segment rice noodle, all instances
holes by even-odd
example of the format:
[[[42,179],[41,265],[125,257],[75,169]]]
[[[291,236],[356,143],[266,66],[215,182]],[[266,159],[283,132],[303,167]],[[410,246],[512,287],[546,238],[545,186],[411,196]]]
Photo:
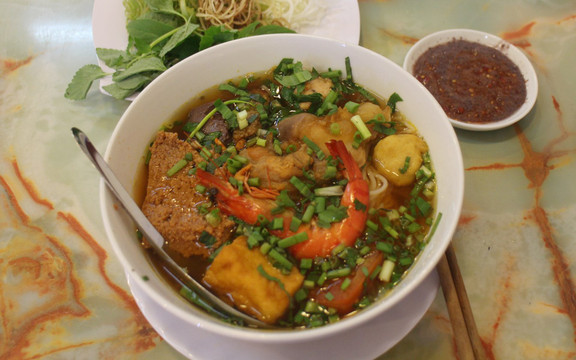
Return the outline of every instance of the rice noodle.
[[[315,0],[258,0],[264,10],[262,12],[263,19],[279,23],[295,31],[299,31],[303,27],[311,25],[317,25],[321,23],[324,16],[326,6],[323,1]]]
[[[364,178],[368,180],[369,185],[369,189],[370,199],[373,200],[380,196],[387,190],[388,186],[388,182],[386,178],[370,166],[366,166],[363,171]]]

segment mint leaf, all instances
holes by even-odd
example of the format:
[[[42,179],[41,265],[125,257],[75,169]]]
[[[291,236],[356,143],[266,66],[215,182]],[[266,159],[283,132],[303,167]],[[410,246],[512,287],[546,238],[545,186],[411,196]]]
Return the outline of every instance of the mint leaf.
[[[161,59],[152,55],[151,57],[148,57],[140,59],[135,62],[123,71],[117,72],[113,75],[113,81],[121,81],[133,75],[138,74],[144,72],[153,71],[151,72],[158,71],[162,72],[166,70],[166,67]]]
[[[237,31],[232,30],[228,30],[222,26],[212,26],[205,30],[204,36],[201,38],[199,49],[200,51],[215,45],[229,41],[234,39]]]
[[[168,13],[175,13],[172,0],[146,0],[147,5],[154,11]]]
[[[259,24],[259,22],[254,22],[247,25],[247,26],[239,30],[238,29],[237,38],[241,38],[248,37],[254,35],[256,29]]]
[[[105,73],[99,66],[92,64],[84,66],[77,71],[68,86],[65,92],[65,98],[72,100],[82,100],[86,98],[87,93],[92,85],[92,82],[109,74]]]
[[[165,34],[176,29],[172,25],[153,19],[137,19],[128,23],[126,28],[130,38],[135,46],[141,54],[143,54],[151,51],[150,44],[152,43]]]
[[[126,52],[122,50],[101,48],[97,48],[96,51],[98,58],[106,64],[109,68],[117,69],[123,67],[129,60],[129,56]]]
[[[199,24],[192,24],[188,23],[179,28],[176,33],[172,35],[168,41],[163,47],[159,54],[160,57],[164,57],[166,54],[185,41],[195,30],[199,28]]]
[[[153,77],[141,74],[136,74],[124,80],[116,82],[119,88],[125,90],[132,90],[136,91],[138,90],[151,81]]]
[[[119,87],[118,83],[113,83],[103,87],[103,89],[107,91],[110,95],[119,100],[124,99],[129,96],[135,93],[137,91],[133,90],[129,90],[123,89]]]
[[[264,25],[260,27],[259,27],[255,30],[253,35],[275,34],[276,33],[294,33],[296,32],[292,30],[282,26],[276,25]]]

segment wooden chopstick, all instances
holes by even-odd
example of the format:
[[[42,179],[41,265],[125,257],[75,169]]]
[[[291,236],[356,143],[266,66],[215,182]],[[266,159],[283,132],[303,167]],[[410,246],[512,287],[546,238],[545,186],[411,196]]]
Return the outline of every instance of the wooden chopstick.
[[[446,302],[451,323],[453,328],[454,336],[459,357],[462,360],[482,360],[486,359],[486,355],[478,333],[476,325],[471,308],[465,287],[460,271],[452,244],[450,244],[445,254],[440,261],[438,265],[438,271],[442,288]]]

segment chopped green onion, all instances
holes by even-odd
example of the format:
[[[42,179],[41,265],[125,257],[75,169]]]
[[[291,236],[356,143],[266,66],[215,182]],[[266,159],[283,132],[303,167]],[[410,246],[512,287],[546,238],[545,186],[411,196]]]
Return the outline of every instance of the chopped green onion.
[[[308,185],[298,178],[294,176],[292,176],[292,177],[289,181],[303,196],[307,197],[311,197],[313,194]]]
[[[195,186],[196,191],[201,194],[204,194],[206,191],[206,187],[200,184],[199,184]]]
[[[344,190],[342,186],[334,185],[336,186],[332,186],[320,188],[316,188],[314,191],[314,195],[319,196],[341,196],[344,194]]]
[[[350,274],[351,273],[351,269],[349,268],[341,268],[339,269],[331,270],[326,273],[328,279],[338,278],[340,277],[344,277]]]
[[[309,223],[312,219],[313,216],[315,212],[315,205],[313,204],[309,204],[304,212],[304,213],[302,216],[302,221],[305,223]]]
[[[266,255],[271,250],[272,246],[270,243],[266,242],[265,242],[260,246],[260,250],[262,254]]]
[[[335,247],[332,251],[332,255],[337,255],[339,254],[346,249],[346,245],[343,243],[341,243]]]
[[[278,230],[283,229],[284,219],[280,217],[276,218],[274,218],[271,223],[271,225],[270,225],[272,230]]]
[[[403,167],[399,169],[399,170],[401,174],[405,174],[409,168],[410,164],[411,157],[406,155],[405,160]]]
[[[314,209],[315,213],[320,213],[326,210],[326,198],[324,197],[316,197],[314,201],[315,203],[315,207]]]
[[[431,209],[431,205],[426,201],[423,199],[419,197],[417,198],[416,199],[416,205],[422,214],[422,215],[427,216],[429,213]]]
[[[348,216],[347,212],[347,208],[343,206],[337,207],[333,205],[329,205],[324,211],[318,214],[318,221],[328,224],[341,221]]]
[[[410,233],[414,233],[420,230],[421,228],[421,227],[418,223],[414,222],[408,225],[407,229]]]
[[[366,226],[370,229],[374,231],[377,231],[378,229],[378,224],[377,224],[370,220],[367,220],[366,222]]]
[[[313,260],[310,258],[303,258],[300,263],[300,269],[304,269],[306,270],[311,269],[313,264]]]
[[[376,249],[377,249],[385,253],[387,253],[389,254],[393,252],[393,246],[389,243],[380,241],[376,243]]]
[[[352,101],[348,101],[345,105],[346,110],[353,114],[357,111],[360,105],[360,104],[357,103]]]
[[[336,109],[336,105],[333,103],[337,100],[338,96],[338,93],[333,90],[331,90],[327,95],[319,109],[316,111],[316,115],[319,116],[326,114],[326,113]]]
[[[247,111],[245,110],[239,111],[236,115],[239,127],[239,129],[243,129],[247,127],[248,126],[247,115]]]
[[[379,280],[383,281],[384,282],[389,282],[391,278],[395,266],[395,262],[394,262],[387,259],[383,262],[382,268],[379,274]]]
[[[307,289],[311,289],[315,287],[315,282],[311,280],[304,280],[303,285],[303,287]]]
[[[212,226],[214,227],[218,226],[221,222],[221,218],[219,209],[217,208],[212,210],[207,214],[205,216],[206,221]]]
[[[409,265],[413,263],[413,259],[410,257],[403,257],[398,260],[399,264],[405,266]]]
[[[327,275],[326,272],[323,272],[316,281],[317,285],[322,286],[327,279]]]
[[[271,249],[268,253],[269,256],[283,268],[290,270],[293,265],[291,261],[275,249]]]
[[[384,230],[388,233],[394,238],[397,239],[399,237],[399,233],[389,225],[384,225]]]
[[[337,173],[337,168],[336,166],[328,165],[325,170],[324,177],[324,179],[330,179],[335,177]]]
[[[298,302],[303,300],[307,298],[307,291],[302,288],[300,288],[294,295],[294,299]]]
[[[266,139],[261,138],[257,138],[256,143],[257,146],[265,147],[266,145]]]
[[[301,232],[292,236],[282,239],[278,242],[278,246],[281,248],[287,248],[297,244],[305,241],[308,240],[308,234],[305,232]]]
[[[293,232],[296,232],[300,226],[302,222],[302,220],[296,217],[293,217],[291,221],[289,229]]]
[[[350,278],[345,278],[342,283],[340,287],[342,291],[343,290],[344,291],[350,286],[351,282]]]
[[[355,115],[350,119],[360,133],[361,136],[363,140],[365,140],[371,137],[372,135],[370,131],[362,119],[359,115]]]
[[[340,135],[341,133],[341,129],[339,124],[337,123],[331,123],[330,128],[330,133],[333,135]]]
[[[311,300],[307,302],[305,306],[304,311],[308,313],[313,313],[320,312],[321,310],[321,306],[317,303]]]
[[[219,99],[215,103],[215,108],[206,115],[191,132],[187,139],[189,139],[195,136],[197,132],[199,132],[201,129],[210,118],[218,111],[219,111],[216,107],[218,105],[226,105],[230,104],[239,103],[249,104],[251,103],[243,100],[232,99],[234,100],[229,100],[222,103]],[[228,109],[232,115],[234,114]]]
[[[322,160],[326,157],[325,155],[318,145],[311,140],[305,136],[302,139],[302,141],[309,147],[312,152],[316,154],[319,159]]]
[[[247,181],[249,186],[259,187],[260,185],[260,178],[256,177],[252,178],[249,178]]]
[[[173,165],[167,172],[166,174],[169,178],[170,177],[174,175],[179,171],[185,167],[188,163],[188,161],[184,159],[181,159]]]
[[[350,59],[351,58],[347,57],[345,59],[346,78],[347,81],[353,82],[352,70],[351,65]]]

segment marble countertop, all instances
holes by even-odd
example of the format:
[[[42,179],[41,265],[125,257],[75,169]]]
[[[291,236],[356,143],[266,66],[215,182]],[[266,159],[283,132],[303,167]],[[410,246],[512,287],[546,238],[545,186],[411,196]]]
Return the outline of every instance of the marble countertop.
[[[88,133],[98,149],[104,151],[112,131],[128,104],[103,95],[94,86],[85,101],[68,101],[63,95],[69,80],[80,66],[96,62],[91,28],[92,0],[0,0],[0,359],[184,359],[155,332],[138,309],[130,293],[124,274],[107,241],[100,216],[98,194],[99,175],[79,150],[69,129],[76,126]],[[576,139],[576,2],[570,1],[391,0],[360,0],[361,44],[400,64],[411,45],[430,32],[451,28],[470,28],[493,33],[515,44],[529,57],[539,77],[539,94],[535,108],[522,120],[510,128],[483,133],[456,130],[464,156],[466,190],[462,217],[453,242],[483,344],[490,359],[576,359]],[[452,330],[441,291],[422,320],[402,341],[378,359],[457,359]]]

